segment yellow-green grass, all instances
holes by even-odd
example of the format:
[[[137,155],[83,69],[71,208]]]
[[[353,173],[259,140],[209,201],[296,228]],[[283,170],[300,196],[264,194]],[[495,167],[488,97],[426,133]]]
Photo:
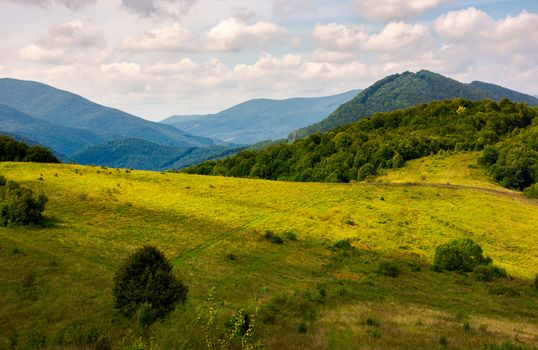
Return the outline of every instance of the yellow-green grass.
[[[189,286],[189,301],[201,306],[209,288],[215,285],[219,296],[228,301],[227,309],[238,307],[253,299],[260,288],[267,287],[265,301],[276,295],[292,295],[295,302],[304,302],[303,292],[317,293],[318,287],[328,290],[328,301],[311,305],[319,315],[313,320],[307,319],[309,331],[300,335],[295,330],[302,315],[284,316],[276,325],[260,325],[259,332],[268,348],[412,348],[420,337],[422,346],[439,346],[439,337],[445,334],[452,340],[449,346],[473,348],[486,342],[517,337],[527,344],[538,343],[536,296],[526,284],[537,272],[538,204],[492,184],[480,169],[469,168],[467,163],[476,163],[476,153],[445,157],[434,157],[415,161],[370,183],[338,184],[297,183],[108,169],[70,165],[48,165],[24,163],[1,163],[0,174],[47,194],[49,201],[45,215],[50,219],[47,227],[9,227],[0,229],[0,338],[37,329],[47,336],[50,344],[67,327],[77,322],[112,328],[124,327],[108,321],[114,318],[111,289],[114,272],[128,254],[143,244],[156,244],[173,261],[175,273]],[[491,294],[492,284],[473,282],[472,277],[431,272],[428,267],[437,245],[460,237],[472,237],[497,264],[517,279],[499,283],[508,290],[521,289],[518,297]],[[375,272],[379,259],[391,259],[401,263],[403,275],[395,279],[379,276]],[[469,320],[495,326],[494,330],[468,333],[460,340],[461,322],[453,317],[462,311]],[[298,241],[285,240],[283,245],[272,244],[261,237],[265,229],[280,234],[289,229],[297,231]],[[327,248],[336,241],[351,238],[358,254],[343,258]],[[371,337],[371,331],[362,324],[368,313],[380,320],[381,338]],[[35,287],[24,287],[21,280],[32,274],[36,277]],[[470,187],[435,186],[448,183]],[[405,182],[419,182],[421,186],[409,186]],[[229,252],[237,256],[236,260],[227,259]]]

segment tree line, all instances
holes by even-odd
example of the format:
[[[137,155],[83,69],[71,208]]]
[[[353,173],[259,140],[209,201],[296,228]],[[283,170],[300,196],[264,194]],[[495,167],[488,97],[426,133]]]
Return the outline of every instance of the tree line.
[[[530,149],[536,150],[534,127],[538,122],[537,111],[523,104],[504,99],[497,103],[491,100],[473,101],[461,99],[434,102],[396,111],[375,114],[359,121],[322,134],[314,134],[290,144],[278,144],[259,151],[244,151],[234,156],[216,161],[211,161],[183,170],[188,173],[294,181],[345,182],[364,179],[377,174],[380,170],[401,167],[407,161],[443,151],[460,151],[483,150],[490,153],[490,146],[495,146],[499,155],[494,161],[500,168],[516,154],[516,149],[525,150],[525,161],[521,161],[521,170],[511,175],[509,170],[494,178],[507,187],[523,189],[536,182],[536,155]],[[510,175],[516,180],[508,180]]]
[[[0,135],[0,161],[32,162],[47,163],[58,163],[60,162],[52,153],[48,148],[40,145],[34,145],[30,146],[24,142],[20,142],[8,136]]]

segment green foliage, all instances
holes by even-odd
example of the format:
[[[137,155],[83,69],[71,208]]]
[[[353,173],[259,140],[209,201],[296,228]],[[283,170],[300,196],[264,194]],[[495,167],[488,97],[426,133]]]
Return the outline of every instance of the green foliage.
[[[538,198],[538,188],[536,184],[538,181],[538,118],[535,117],[533,124],[525,129],[515,129],[510,133],[510,137],[492,146],[485,148],[479,160],[480,163],[485,166],[491,177],[505,187],[521,190],[523,190],[528,197],[534,198]],[[501,128],[508,129],[506,119],[501,119],[498,123]],[[521,118],[525,117],[519,112]]]
[[[281,236],[274,234],[275,233],[269,230],[266,230],[263,236],[264,238],[272,243],[277,244],[283,244],[284,242]]]
[[[538,274],[536,274],[534,278],[533,284],[534,288],[534,289],[538,290]]]
[[[307,326],[305,322],[301,322],[301,324],[300,322],[297,328],[298,333],[306,333],[307,331]]]
[[[43,163],[59,163],[59,161],[51,152],[48,148],[39,145],[29,146],[25,143],[17,141],[10,137],[0,135],[0,161],[17,161]]]
[[[345,251],[349,251],[353,249],[353,247],[349,239],[342,239],[344,240],[340,240],[334,243],[331,248],[335,251],[340,250]]]
[[[178,302],[182,302],[186,299],[188,288],[172,274],[172,266],[161,251],[153,246],[144,246],[132,254],[116,274],[114,279],[115,283],[113,290],[115,302],[115,307],[120,313],[132,318],[138,310],[141,320],[141,324],[147,324],[151,315],[155,319],[162,318],[168,314]],[[149,305],[152,310],[147,310]]]
[[[506,278],[507,276],[506,270],[493,265],[492,263],[487,265],[481,265],[474,267],[473,274],[476,280],[484,282],[488,282],[493,280],[502,278]]]
[[[400,274],[400,270],[397,264],[393,262],[389,261],[383,261],[379,264],[378,269],[378,273],[381,275],[391,277],[396,277]]]
[[[6,226],[12,224],[17,225],[42,224],[44,218],[42,214],[48,199],[44,194],[35,195],[31,189],[24,187],[13,181],[8,181],[2,176],[0,176],[0,226]]]
[[[480,265],[486,265],[491,263],[491,259],[483,256],[483,252],[481,246],[476,243],[472,240],[468,238],[453,240],[447,243],[438,246],[435,252],[433,267],[435,271],[440,271],[444,270],[449,271],[455,271],[470,272]]]
[[[534,183],[534,184],[528,187],[524,190],[524,195],[530,198],[538,198],[538,183]]]
[[[297,241],[297,232],[294,230],[288,230],[283,233],[284,234],[284,238],[291,241]]]
[[[516,158],[518,148],[525,151],[535,138],[533,133],[519,133],[529,127],[538,113],[525,105],[504,101],[502,106],[489,100],[474,102],[458,99],[451,101],[441,101],[402,110],[377,114],[324,134],[314,134],[290,144],[276,144],[259,151],[244,151],[234,156],[217,161],[208,162],[183,170],[188,173],[296,181],[344,182],[364,179],[377,174],[380,170],[400,167],[407,161],[443,151],[456,150],[480,150],[486,147],[487,157],[483,159],[484,164],[506,159],[506,163],[515,164],[503,171],[504,175],[494,176],[500,181],[514,172],[517,179],[504,182],[506,186],[519,188],[532,183],[530,174],[536,174],[535,151],[527,150],[524,158]],[[508,152],[491,147],[503,138],[510,140],[515,137],[521,140],[513,151]],[[460,106],[465,106],[465,113],[457,113]]]

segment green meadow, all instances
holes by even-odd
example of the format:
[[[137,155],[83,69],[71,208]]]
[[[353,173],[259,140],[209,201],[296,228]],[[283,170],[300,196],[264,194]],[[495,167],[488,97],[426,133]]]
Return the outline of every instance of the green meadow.
[[[538,202],[492,183],[476,164],[477,153],[435,155],[408,162],[406,166],[366,181],[347,184],[298,183],[126,170],[64,164],[0,163],[0,174],[47,195],[46,227],[0,227],[0,348],[94,348],[95,338],[107,337],[112,348],[147,349],[206,348],[198,314],[208,313],[207,292],[214,287],[217,298],[224,301],[219,328],[236,309],[260,306],[255,327],[256,339],[268,349],[485,349],[538,348],[538,293],[530,284],[538,270]],[[189,288],[187,304],[176,309],[169,317],[143,330],[114,312],[112,293],[114,273],[130,253],[147,243],[158,246],[173,263],[175,273]],[[431,265],[436,247],[452,239],[465,237],[475,239],[498,266],[504,268],[512,278],[480,283],[467,274],[432,272]],[[393,262],[401,273],[395,278],[377,272],[381,262]],[[268,230],[283,238],[283,244],[274,244],[262,236]],[[332,248],[336,242],[349,239],[354,249],[347,251]]]

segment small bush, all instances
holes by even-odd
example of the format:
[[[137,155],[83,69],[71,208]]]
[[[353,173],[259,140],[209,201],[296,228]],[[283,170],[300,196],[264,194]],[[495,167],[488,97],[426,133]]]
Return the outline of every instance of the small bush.
[[[524,195],[530,198],[538,198],[538,183],[536,183],[528,187],[524,190]]]
[[[442,245],[438,246],[435,253],[433,266],[434,270],[439,271],[445,270],[450,271],[456,271],[469,272],[473,271],[476,266],[483,265],[487,265],[491,263],[491,259],[483,256],[483,252],[481,246],[477,244],[472,240],[468,238],[463,238],[465,239],[454,240]]]
[[[351,248],[353,248],[349,239],[344,239],[346,240],[340,240],[336,242],[332,245],[332,249],[335,250],[339,250],[348,251],[353,249]]]
[[[301,324],[300,322],[297,328],[298,333],[306,333],[307,331],[307,327],[305,322],[301,322]]]
[[[464,321],[463,325],[463,329],[466,331],[470,331],[471,329],[471,327],[469,321]]]
[[[439,342],[441,346],[446,346],[448,345],[448,341],[446,337],[445,336],[441,336]]]
[[[297,241],[297,234],[295,230],[288,230],[284,232],[284,237],[288,240],[293,241]]]
[[[282,238],[271,231],[270,230],[266,230],[264,234],[264,238],[272,243],[277,244],[282,244],[284,243]]]
[[[380,325],[378,321],[370,317],[368,317],[365,322],[366,325],[368,326],[379,327]]]
[[[132,318],[142,305],[148,303],[154,311],[155,318],[161,318],[168,314],[178,302],[182,302],[186,299],[188,288],[172,274],[172,266],[161,251],[153,246],[145,246],[132,254],[125,263],[115,275],[115,284],[113,290],[115,302],[115,307],[120,313]]]
[[[396,277],[400,274],[400,271],[396,263],[388,261],[384,261],[379,264],[378,268],[378,272],[381,276],[382,275],[395,278]]]
[[[500,268],[491,264],[487,265],[480,265],[474,268],[473,273],[474,276],[477,281],[488,282],[493,280],[507,277],[507,273],[506,273],[505,269]]]
[[[42,213],[45,209],[45,205],[48,200],[46,196],[42,194],[36,196],[31,189],[21,186],[17,183],[12,181],[7,181],[0,176],[0,207],[0,226],[6,226],[11,224],[18,225],[42,224],[44,219]]]
[[[538,274],[536,274],[534,279],[534,283],[533,284],[534,288],[538,290]]]
[[[233,253],[227,253],[226,256],[227,259],[232,261],[236,261],[237,260],[237,256]]]

